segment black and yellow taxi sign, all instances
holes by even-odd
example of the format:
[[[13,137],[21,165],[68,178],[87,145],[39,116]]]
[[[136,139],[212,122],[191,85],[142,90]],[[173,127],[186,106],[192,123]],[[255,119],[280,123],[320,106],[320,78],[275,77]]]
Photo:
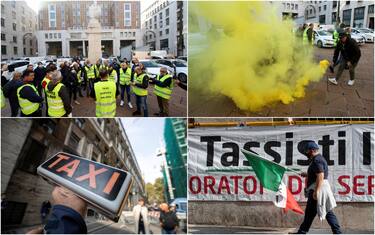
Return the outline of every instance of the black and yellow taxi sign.
[[[59,152],[38,167],[38,174],[39,174],[46,179],[58,185],[68,188],[90,204],[98,209],[109,217],[114,220],[118,217],[120,213],[130,189],[132,181],[131,175],[126,171],[83,158],[70,154]]]

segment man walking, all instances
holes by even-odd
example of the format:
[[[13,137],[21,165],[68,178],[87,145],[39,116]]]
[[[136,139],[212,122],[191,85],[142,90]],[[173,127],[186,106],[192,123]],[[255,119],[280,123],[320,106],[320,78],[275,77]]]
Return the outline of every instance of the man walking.
[[[350,68],[349,69],[350,79],[348,82],[348,86],[353,86],[355,79],[355,69],[359,61],[361,56],[361,52],[355,40],[349,37],[346,32],[342,32],[338,34],[340,39],[335,49],[332,65],[336,64],[339,56],[341,53],[338,69],[336,73],[336,78],[331,78],[327,79],[333,84],[338,85],[338,81],[342,75],[342,74],[346,67]]]
[[[142,198],[141,197],[138,201],[138,204],[133,208],[133,212],[135,229],[135,233],[140,234],[148,234],[150,233],[149,226],[148,214],[148,210],[144,203],[144,199]]]
[[[297,233],[300,234],[304,234],[308,232],[311,226],[317,213],[321,220],[326,219],[331,228],[332,232],[335,234],[340,234],[341,232],[339,223],[335,215],[332,210],[336,205],[336,203],[328,181],[328,167],[327,163],[325,159],[319,152],[319,148],[317,144],[313,141],[308,141],[305,145],[303,152],[310,160],[310,164],[307,173],[300,174],[304,177],[308,176],[307,177],[307,185],[305,191],[305,195],[308,199],[305,211],[305,215],[304,220],[299,229]]]
[[[160,206],[161,211],[159,219],[162,230],[162,234],[176,234],[178,226],[178,217],[177,219],[176,213],[170,210],[168,204],[164,203],[163,202]]]

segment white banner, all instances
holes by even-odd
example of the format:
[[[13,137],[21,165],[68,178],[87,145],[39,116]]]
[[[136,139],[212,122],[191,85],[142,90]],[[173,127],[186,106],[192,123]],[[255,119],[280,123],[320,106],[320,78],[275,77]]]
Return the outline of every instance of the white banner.
[[[321,153],[327,161],[329,168],[328,178],[337,201],[348,202],[374,202],[374,129],[372,124],[359,124],[357,125],[324,125],[290,126],[248,127],[220,128],[197,128],[189,129],[189,147],[188,176],[189,200],[263,201],[273,201],[272,194],[263,189],[243,154],[239,151],[243,148],[249,151],[253,151],[265,158],[276,162],[291,169],[306,172],[308,167],[307,157],[298,151],[298,144],[305,140],[313,140],[319,145]],[[292,172],[287,172],[284,176],[284,182],[298,201],[306,201],[303,191],[306,179]]]

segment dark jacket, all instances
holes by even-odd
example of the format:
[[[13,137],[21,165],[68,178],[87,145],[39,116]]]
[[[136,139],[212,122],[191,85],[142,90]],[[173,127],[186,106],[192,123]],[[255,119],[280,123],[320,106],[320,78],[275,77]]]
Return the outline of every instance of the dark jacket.
[[[29,100],[30,102],[37,103],[41,103],[43,102],[43,98],[40,96],[39,96],[38,92],[36,92],[29,86],[24,86],[20,91],[20,96],[21,98]]]
[[[172,81],[172,77],[171,76],[162,82],[158,80],[154,79],[156,80],[153,80],[153,82],[154,84],[159,86],[162,87],[168,87],[170,86]]]
[[[12,80],[6,84],[3,89],[4,96],[8,98],[9,98],[10,103],[18,103],[17,89],[23,85],[23,82],[20,80]]]
[[[34,84],[36,87],[41,86],[41,82],[44,78],[46,75],[46,68],[44,67],[40,67],[38,66],[34,71],[35,76],[34,79]]]
[[[53,205],[51,216],[49,217],[44,229],[47,234],[87,234],[87,227],[84,220],[80,214],[74,210],[68,207],[61,205]]]
[[[67,113],[63,116],[67,116],[72,112],[72,108],[70,99],[70,95],[68,89],[64,86],[62,86],[58,94],[61,98],[63,102],[64,108],[66,112]],[[51,82],[49,82],[47,87],[48,91],[52,91],[56,86],[58,83],[57,84],[53,84],[52,80]]]
[[[348,37],[345,43],[343,43],[339,40],[334,52],[333,62],[336,63],[339,55],[341,51],[341,53],[342,57],[347,61],[351,62],[353,64],[359,63],[358,62],[361,56],[361,52],[359,47],[355,40],[349,37]]]

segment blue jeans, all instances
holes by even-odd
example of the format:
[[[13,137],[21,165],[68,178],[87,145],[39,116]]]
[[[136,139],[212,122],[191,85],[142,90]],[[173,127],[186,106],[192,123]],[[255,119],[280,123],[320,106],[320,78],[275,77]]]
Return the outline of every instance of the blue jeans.
[[[162,228],[162,234],[176,234],[176,231],[174,229],[170,230],[165,230],[167,229]]]
[[[147,100],[147,96],[142,96],[134,95],[136,96],[136,100],[137,112],[141,112],[141,108],[143,107],[144,115],[144,117],[148,117],[148,113]]]
[[[131,102],[130,91],[131,90],[130,85],[121,85],[120,83],[121,95],[121,100],[124,101],[124,97],[125,93],[126,90],[127,100],[128,103]]]
[[[312,224],[317,213],[317,201],[313,199],[313,191],[310,191],[305,211],[305,215],[304,220],[300,227],[298,231],[299,234],[306,234],[309,230]],[[339,222],[332,210],[326,214],[326,219],[331,228],[332,232],[335,234],[341,234],[342,232],[341,233]]]

